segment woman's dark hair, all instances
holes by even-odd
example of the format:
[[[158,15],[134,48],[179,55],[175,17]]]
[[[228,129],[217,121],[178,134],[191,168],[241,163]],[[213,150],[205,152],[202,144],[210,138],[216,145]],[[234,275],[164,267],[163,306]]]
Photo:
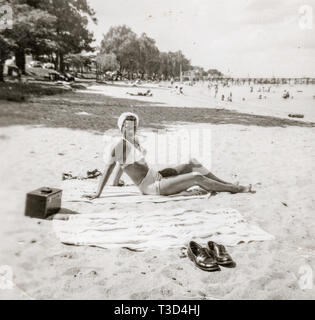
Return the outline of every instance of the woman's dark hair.
[[[136,117],[130,115],[126,117],[124,121],[123,126],[124,127],[126,121],[134,121],[134,131],[136,131],[137,124],[137,120]]]
[[[135,116],[130,115],[126,117],[125,120],[126,121],[127,120],[132,121],[136,121],[137,120]]]

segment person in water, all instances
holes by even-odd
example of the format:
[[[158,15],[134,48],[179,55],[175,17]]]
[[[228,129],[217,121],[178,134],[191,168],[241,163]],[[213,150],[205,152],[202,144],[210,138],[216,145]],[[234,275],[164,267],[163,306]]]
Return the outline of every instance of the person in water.
[[[105,158],[106,165],[97,190],[95,194],[86,195],[84,196],[93,199],[100,197],[104,188],[110,177],[117,163],[119,164],[119,169],[114,179],[114,184],[118,185],[118,182],[123,172],[127,174],[144,195],[190,195],[195,193],[186,190],[192,187],[198,186],[207,192],[253,193],[251,185],[245,186],[234,184],[221,180],[204,167],[198,160],[192,159],[187,163],[171,168],[167,168],[163,170],[159,171],[150,168],[145,159],[145,150],[141,148],[136,133],[139,123],[139,119],[137,115],[132,113],[123,113],[118,120],[118,126],[122,134],[122,138],[115,142],[110,147]]]

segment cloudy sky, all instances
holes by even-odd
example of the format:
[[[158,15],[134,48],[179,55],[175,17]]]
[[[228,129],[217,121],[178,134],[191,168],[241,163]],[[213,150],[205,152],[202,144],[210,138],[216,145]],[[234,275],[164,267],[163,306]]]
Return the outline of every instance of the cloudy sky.
[[[111,26],[126,24],[139,35],[143,32],[155,39],[158,47],[162,51],[171,51],[182,50],[194,65],[199,65],[205,68],[216,68],[227,74],[235,76],[311,76],[315,77],[315,0],[148,0],[117,0],[113,1],[95,0],[88,0],[90,5],[97,11],[98,25],[91,25],[98,43]],[[306,10],[300,11],[302,6],[307,6]]]

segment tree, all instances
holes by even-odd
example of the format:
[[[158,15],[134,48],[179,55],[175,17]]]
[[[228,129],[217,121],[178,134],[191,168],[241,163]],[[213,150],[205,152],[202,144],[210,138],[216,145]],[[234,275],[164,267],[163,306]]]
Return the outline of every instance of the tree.
[[[120,66],[120,72],[126,71],[130,73],[136,71],[139,66],[139,44],[137,39],[137,35],[127,26],[123,25],[124,26],[111,27],[109,31],[105,34],[103,39],[101,43],[101,53],[109,54],[110,53],[114,53]]]
[[[131,29],[125,25],[112,27],[105,35],[101,43],[101,53],[109,54],[113,52],[116,56],[120,66],[120,73],[127,71],[129,74],[136,71],[142,74],[142,78],[146,74],[149,76],[159,74],[166,77],[173,76],[179,76],[181,70],[184,71],[189,70],[191,66],[189,61],[181,51],[164,53],[160,53],[160,52],[156,45],[155,40],[149,37],[144,33],[138,38],[136,34]]]
[[[0,82],[4,82],[4,78],[3,74],[4,70],[4,66],[5,62],[8,58],[10,54],[12,48],[14,44],[11,40],[3,36],[4,35],[0,33]]]
[[[92,51],[91,43],[94,42],[93,33],[88,30],[88,23],[91,18],[96,24],[95,11],[88,5],[87,0],[51,0],[49,1],[41,1],[40,7],[45,10],[50,14],[56,17],[56,22],[52,25],[55,31],[56,55],[56,66],[62,73],[64,70],[64,56],[70,53],[77,54],[84,50],[88,51]],[[37,0],[31,0],[35,2],[40,2]]]
[[[15,52],[16,60],[17,65],[24,74],[25,70],[25,53],[28,52],[38,56],[44,54],[50,54],[55,53],[56,59],[55,63],[60,71],[64,71],[64,55],[70,53],[79,53],[83,50],[91,51],[93,48],[90,46],[93,40],[93,34],[87,29],[89,18],[96,22],[94,10],[90,8],[86,0],[51,0],[47,1],[33,0],[11,0],[10,5],[13,9],[14,15],[13,29],[1,31],[1,53],[0,78],[3,78],[3,64],[8,50]]]
[[[97,75],[97,79],[101,73],[102,75],[108,71],[117,71],[120,67],[115,54],[114,53],[111,53],[107,54],[100,54],[96,57],[95,62],[96,60]]]
[[[53,30],[51,26],[56,20],[54,16],[43,10],[32,7],[20,0],[14,0],[12,4],[15,16],[12,30],[7,32],[8,37],[12,39],[15,44],[14,49],[17,65],[23,74],[25,74],[25,53],[27,52],[32,53],[40,48],[54,47],[55,44],[53,40],[54,36]]]
[[[209,76],[213,77],[217,77],[218,78],[223,77],[223,72],[222,74],[219,70],[215,69],[209,69],[207,72]]]
[[[11,51],[15,53],[16,59],[16,63],[22,73],[25,73],[25,52],[30,51],[35,47],[40,45],[40,42],[44,43],[49,41],[49,37],[52,36],[50,25],[54,22],[54,17],[42,10],[29,6],[26,2],[28,1],[16,0],[11,0],[10,5],[14,13],[14,21],[10,29],[6,29],[1,32],[1,36],[3,45],[3,49],[1,54],[3,59],[7,59],[3,56],[5,51],[7,56]],[[0,76],[3,80],[3,65],[0,69]]]
[[[180,75],[180,71],[187,71],[191,69],[191,65],[190,62],[184,55],[181,51],[176,51],[178,52],[172,52],[164,53],[160,54],[160,71],[166,78],[171,77],[179,77]]]
[[[159,74],[163,75],[166,79],[170,77],[171,75],[171,69],[168,67],[170,66],[169,61],[169,57],[168,53],[164,52],[160,52],[159,59]]]
[[[203,79],[203,77],[207,77],[208,75],[208,74],[204,69],[203,67],[197,66],[192,66],[192,70],[194,70],[195,78],[197,80]]]
[[[159,55],[160,55],[158,48],[156,47],[155,40],[151,38],[150,38],[144,33],[143,33],[138,40],[139,44],[139,70],[142,74],[142,78],[144,73],[151,76],[153,73],[157,73],[159,69],[160,65]]]
[[[89,56],[82,54],[67,54],[64,59],[64,63],[69,66],[76,69],[76,72],[80,72],[82,73],[84,68],[90,68],[93,62],[93,59]]]

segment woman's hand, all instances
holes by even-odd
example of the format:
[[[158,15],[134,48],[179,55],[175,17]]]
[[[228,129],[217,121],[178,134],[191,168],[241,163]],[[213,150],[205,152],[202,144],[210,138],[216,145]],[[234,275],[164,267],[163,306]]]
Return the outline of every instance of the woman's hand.
[[[93,200],[100,197],[101,196],[96,193],[92,194],[84,194],[82,197],[86,198],[90,200]]]

